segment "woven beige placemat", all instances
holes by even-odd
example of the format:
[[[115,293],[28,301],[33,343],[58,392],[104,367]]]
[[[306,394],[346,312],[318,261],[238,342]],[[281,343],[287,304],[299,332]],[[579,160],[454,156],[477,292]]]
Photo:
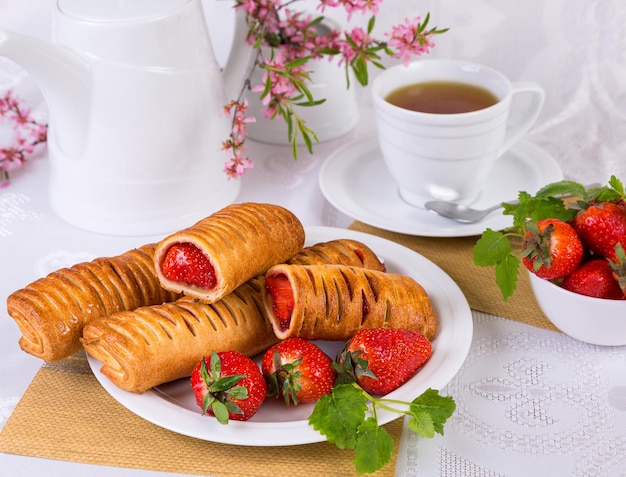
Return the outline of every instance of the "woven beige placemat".
[[[341,450],[326,442],[305,445],[278,447],[249,447],[215,443],[184,436],[159,427],[133,414],[112,398],[100,385],[93,375],[84,356],[78,355],[55,365],[45,365],[38,373],[11,415],[0,435],[0,452],[91,464],[218,477],[308,477],[312,475],[346,477],[355,475],[352,450]],[[402,429],[402,419],[398,419],[384,426],[396,442],[396,452],[391,463],[370,476],[390,477],[395,475],[395,466]]]
[[[547,318],[540,309],[531,290],[528,275],[521,266],[516,291],[508,301],[504,301],[495,281],[495,273],[492,267],[478,267],[473,264],[472,253],[478,237],[446,238],[439,238],[421,237],[396,233],[376,228],[357,221],[350,225],[350,229],[367,233],[382,237],[411,248],[437,264],[454,280],[464,293],[472,309],[504,317],[536,326],[553,330],[558,330]]]

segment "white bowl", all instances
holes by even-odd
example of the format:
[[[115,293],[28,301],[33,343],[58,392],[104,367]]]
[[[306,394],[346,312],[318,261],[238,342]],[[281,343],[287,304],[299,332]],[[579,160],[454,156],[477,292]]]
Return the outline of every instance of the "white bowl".
[[[590,297],[570,292],[547,280],[538,277],[532,273],[529,273],[531,286],[537,301],[544,313],[551,322],[564,333],[578,340],[592,344],[610,346],[626,345],[626,300],[613,300]]]

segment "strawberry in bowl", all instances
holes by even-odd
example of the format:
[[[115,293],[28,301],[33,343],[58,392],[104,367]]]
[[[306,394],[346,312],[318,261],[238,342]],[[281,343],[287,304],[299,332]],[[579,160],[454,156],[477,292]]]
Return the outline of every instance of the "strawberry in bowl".
[[[549,184],[533,195],[520,191],[518,204],[504,204],[504,214],[512,215],[514,219],[512,227],[503,231],[485,230],[473,248],[473,259],[476,266],[495,266],[496,280],[505,301],[514,293],[521,263],[528,272],[532,289],[537,302],[548,319],[563,332],[579,340],[598,345],[626,345],[626,225],[626,193],[620,180],[613,175],[607,186],[587,188],[578,183],[567,180]]]

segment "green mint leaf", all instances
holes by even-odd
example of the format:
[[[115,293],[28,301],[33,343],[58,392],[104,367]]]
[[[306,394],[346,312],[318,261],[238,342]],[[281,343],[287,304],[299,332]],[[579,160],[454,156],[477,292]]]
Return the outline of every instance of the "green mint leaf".
[[[585,194],[585,186],[579,183],[569,180],[564,180],[548,184],[543,187],[536,193],[535,197],[539,197],[568,196],[574,196],[583,197]]]
[[[588,192],[587,200],[591,200],[596,199],[600,201],[618,201],[626,198],[626,194],[622,181],[612,174],[607,186],[599,188]]]
[[[430,414],[426,411],[417,411],[412,413],[412,417],[408,422],[408,428],[415,433],[420,436],[426,438],[430,438],[434,437],[435,432],[435,428],[433,419]]]
[[[593,201],[595,200],[600,201],[604,201],[609,202],[621,200],[623,197],[620,193],[608,187],[604,187],[595,190],[594,192],[590,192],[587,196],[587,201]]]
[[[423,412],[427,412],[431,417],[435,431],[443,436],[444,429],[444,425],[448,418],[452,415],[456,408],[456,404],[454,400],[451,396],[441,396],[438,390],[430,388],[423,393],[411,402],[410,408],[412,415]]]
[[[520,260],[514,255],[510,254],[497,264],[495,268],[496,282],[502,294],[504,300],[507,301],[510,296],[512,296],[516,288],[519,270]]]
[[[515,203],[502,203],[504,209],[503,211],[503,215],[513,215],[513,224],[512,228],[515,230],[520,230],[522,229],[527,217],[526,206],[528,202],[532,197],[531,195],[526,192],[522,191],[518,193],[518,201]]]
[[[386,430],[379,426],[376,418],[370,417],[363,422],[359,428],[355,449],[355,456],[354,461],[356,470],[359,475],[375,472],[380,469],[390,461],[392,457],[395,445],[393,440]]]
[[[308,420],[309,424],[327,438],[327,440],[341,449],[348,448],[355,448],[358,429],[365,419],[368,399],[360,387],[349,384],[342,384],[334,387],[330,393],[320,398],[316,403],[313,411]]]
[[[438,391],[429,388],[410,403],[381,397],[377,398],[371,396],[356,384],[336,384],[331,392],[318,400],[309,419],[311,425],[340,449],[351,448],[355,450],[354,464],[358,475],[377,471],[391,460],[395,445],[385,428],[379,427],[376,415],[376,408],[383,405],[385,409],[403,415],[410,415],[409,428],[421,436],[433,437],[435,432],[442,434],[445,423],[457,407],[452,397],[440,396]],[[373,416],[366,417],[368,400],[371,402]],[[397,404],[402,404],[402,408],[395,408]]]
[[[502,214],[505,215],[515,215],[521,206],[521,204],[517,201],[513,203],[511,202],[505,202],[501,203],[503,210]]]
[[[495,265],[505,258],[511,251],[511,245],[508,238],[500,232],[490,229],[486,229],[473,248],[473,260],[475,265],[480,266],[490,266]]]
[[[540,197],[529,200],[526,208],[527,218],[535,222],[549,218],[555,218],[564,221],[568,221],[574,218],[577,212],[577,210],[567,207],[561,198],[551,197]]]

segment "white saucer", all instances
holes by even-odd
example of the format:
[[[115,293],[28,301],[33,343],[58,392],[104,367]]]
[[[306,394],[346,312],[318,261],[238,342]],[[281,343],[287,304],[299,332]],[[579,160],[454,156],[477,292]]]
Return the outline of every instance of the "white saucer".
[[[427,210],[411,206],[401,199],[396,186],[385,166],[376,137],[346,145],[334,153],[323,163],[318,180],[323,194],[332,205],[345,214],[366,224],[390,231],[419,236],[442,237],[458,237],[480,235],[487,228],[500,230],[512,225],[512,217],[503,215],[500,211],[496,211],[480,222],[472,224],[462,224],[439,216]],[[517,199],[519,190],[533,194],[546,184],[562,180],[563,174],[559,165],[546,151],[527,141],[521,141],[502,157],[495,165],[483,193],[472,205],[477,208],[486,208],[497,203]]]

